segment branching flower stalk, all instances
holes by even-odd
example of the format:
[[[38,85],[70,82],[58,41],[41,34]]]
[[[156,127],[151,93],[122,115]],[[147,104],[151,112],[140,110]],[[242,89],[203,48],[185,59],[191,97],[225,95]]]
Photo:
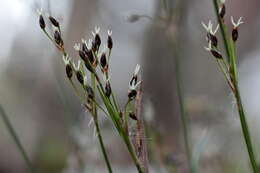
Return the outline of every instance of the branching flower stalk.
[[[132,159],[139,173],[144,173],[144,167],[137,156],[138,152],[134,147],[129,134],[129,116],[135,123],[137,120],[135,116],[135,107],[132,106],[136,98],[138,88],[141,81],[138,81],[138,73],[140,69],[140,65],[137,65],[129,84],[128,96],[128,100],[123,110],[120,109],[111,86],[109,72],[109,63],[112,47],[113,49],[112,31],[109,30],[107,40],[103,50],[101,50],[101,39],[99,34],[100,30],[100,27],[96,27],[93,33],[93,39],[89,39],[89,41],[82,39],[82,43],[75,44],[74,48],[77,50],[80,59],[76,65],[69,56],[64,47],[64,43],[61,34],[61,29],[59,23],[55,18],[48,16],[53,28],[48,32],[46,27],[44,18],[41,12],[39,14],[39,25],[47,37],[57,48],[62,54],[67,77],[75,92],[88,112],[90,113],[94,121],[95,127],[103,155],[107,165],[108,172],[112,172],[111,165],[105,148],[98,121],[98,109],[105,113],[104,114],[110,118],[116,129],[126,145]],[[98,95],[105,107],[104,109],[97,101]],[[73,76],[76,76],[76,80],[79,82],[80,88],[78,88],[74,81]],[[132,127],[136,129],[136,126]],[[90,81],[87,79],[90,78]]]
[[[233,26],[231,36],[229,36],[228,32],[227,27],[224,20],[226,11],[225,0],[221,0],[218,4],[218,0],[213,0],[213,3],[217,18],[218,24],[217,28],[213,32],[212,24],[210,20],[207,26],[202,22],[203,27],[206,29],[207,33],[206,39],[208,43],[208,47],[204,48],[208,51],[214,56],[217,62],[219,68],[223,74],[225,79],[227,82],[235,98],[240,119],[241,126],[249,157],[253,172],[256,173],[258,172],[257,168],[256,159],[254,152],[250,134],[247,122],[245,113],[242,102],[238,85],[237,61],[236,48],[236,42],[238,39],[238,28],[243,22],[241,16],[237,22],[234,21],[233,17],[231,17],[231,22]],[[224,58],[222,54],[218,48],[218,40],[215,34],[218,29],[218,25],[220,29],[223,41],[225,50],[226,58]]]

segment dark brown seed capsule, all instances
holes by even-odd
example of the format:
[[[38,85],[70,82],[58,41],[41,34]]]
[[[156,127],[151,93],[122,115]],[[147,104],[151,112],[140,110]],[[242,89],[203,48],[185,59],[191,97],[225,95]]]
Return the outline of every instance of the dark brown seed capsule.
[[[226,9],[225,4],[221,4],[223,5],[220,7],[219,15],[221,19],[224,19],[224,17],[226,13]]]
[[[59,22],[54,18],[51,16],[49,16],[49,19],[53,26],[58,27],[59,29],[60,25],[59,27]]]
[[[236,42],[238,38],[238,29],[237,28],[233,28],[232,33],[232,38],[234,42]]]
[[[94,93],[93,89],[89,86],[86,86],[86,90],[88,95],[88,99],[89,98],[93,100],[94,98]]]
[[[63,45],[63,41],[61,37],[60,33],[57,29],[54,33],[54,39],[57,45],[58,45],[62,47]]]
[[[88,60],[87,56],[84,51],[80,50],[79,51],[79,55],[84,62]]]
[[[40,15],[39,18],[39,24],[41,28],[41,29],[45,30],[46,25],[44,19],[42,15]]]
[[[113,46],[113,43],[112,38],[109,34],[107,41],[107,47],[111,50]]]
[[[105,93],[107,97],[110,97],[111,93],[111,87],[109,82],[106,82],[105,89]]]
[[[88,50],[87,45],[84,43],[82,43],[82,50],[85,54]]]
[[[93,65],[95,61],[95,58],[92,51],[90,50],[86,52],[87,57],[90,63]]]
[[[107,64],[106,55],[103,53],[101,56],[100,61],[100,63],[103,69],[104,68],[108,65]]]
[[[217,51],[212,49],[211,52],[214,57],[218,59],[222,59],[223,58],[221,54]]]
[[[210,33],[207,33],[207,37],[210,42],[211,40],[212,45],[215,47],[217,47],[218,43],[218,40],[216,36]]]
[[[73,75],[73,71],[71,65],[69,64],[67,64],[65,68],[66,68],[66,73],[68,78],[71,79],[72,75]]]
[[[128,98],[131,100],[135,98],[137,94],[137,91],[135,90],[130,90],[128,93]]]
[[[130,112],[129,115],[129,117],[133,119],[133,120],[137,120],[137,118],[134,112]]]
[[[84,79],[82,73],[79,71],[77,71],[76,74],[78,80],[83,86],[84,82]]]
[[[101,39],[99,35],[100,34],[96,34],[95,37],[95,42],[97,50],[97,52],[101,44]]]

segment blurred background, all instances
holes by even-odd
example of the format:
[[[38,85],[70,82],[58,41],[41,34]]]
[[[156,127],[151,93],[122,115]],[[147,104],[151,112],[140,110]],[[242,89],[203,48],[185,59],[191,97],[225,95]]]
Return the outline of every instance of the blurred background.
[[[38,24],[37,8],[41,8],[59,20],[61,25],[66,48],[73,57],[78,55],[72,46],[83,38],[87,39],[91,37],[91,32],[95,26],[100,26],[102,39],[106,39],[107,30],[112,28],[114,45],[111,62],[111,79],[114,90],[122,106],[127,99],[128,82],[137,63],[141,64],[142,79],[144,83],[144,98],[143,115],[146,121],[148,132],[147,139],[151,172],[188,172],[183,136],[183,129],[181,124],[176,75],[178,75],[186,111],[190,121],[191,141],[198,172],[205,173],[226,173],[230,172],[241,173],[250,172],[250,166],[233,97],[221,73],[218,69],[213,57],[203,48],[207,44],[205,40],[205,31],[201,25],[202,20],[206,23],[211,19],[216,26],[212,2],[208,0],[133,0],[129,1],[117,0],[11,0],[7,1],[1,0],[0,15],[1,26],[0,31],[1,39],[0,64],[0,103],[5,109],[21,140],[33,163],[39,172],[50,173],[94,173],[107,172],[99,147],[98,141],[93,135],[93,125],[88,126],[90,118],[81,105],[67,81],[61,55],[42,32]],[[227,10],[226,23],[230,23],[231,14],[236,20],[242,15],[245,22],[239,29],[238,52],[238,58],[240,86],[243,100],[254,144],[255,152],[260,156],[260,135],[259,131],[260,115],[260,95],[258,91],[260,87],[260,61],[259,52],[260,1],[227,0],[226,4]],[[107,149],[115,172],[136,172],[125,147],[109,120],[100,116],[102,131]],[[0,118],[0,173],[26,173],[26,166],[4,124]],[[175,74],[178,67],[179,73]]]

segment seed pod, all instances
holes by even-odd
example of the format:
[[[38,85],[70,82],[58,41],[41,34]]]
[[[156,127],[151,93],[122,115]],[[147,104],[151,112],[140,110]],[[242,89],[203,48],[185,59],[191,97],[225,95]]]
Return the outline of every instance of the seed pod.
[[[71,65],[69,64],[67,64],[65,68],[66,68],[66,73],[68,78],[71,79],[72,75],[73,75],[73,71]]]
[[[95,61],[95,58],[92,51],[90,50],[86,52],[87,57],[89,61],[91,64],[92,65],[94,65]]]
[[[232,34],[232,39],[235,43],[237,41],[238,37],[238,30],[236,26],[234,29],[233,27]]]
[[[111,93],[111,87],[109,82],[106,82],[105,89],[105,95],[108,97],[110,97]]]
[[[88,95],[88,99],[89,98],[93,100],[94,98],[94,93],[93,89],[89,86],[87,84],[86,89]]]
[[[224,19],[224,17],[226,13],[226,9],[225,4],[222,4],[219,11],[219,15],[221,19]]]
[[[131,100],[135,98],[137,94],[137,91],[135,90],[130,90],[128,93],[128,98]]]
[[[220,53],[217,51],[213,49],[211,49],[211,52],[214,57],[218,59],[222,59],[223,58],[221,54],[222,53]]]
[[[109,34],[107,41],[107,47],[111,50],[113,47],[113,41],[111,36]]]
[[[80,50],[79,51],[79,55],[84,62],[88,60],[87,56],[84,51]]]
[[[80,84],[81,83],[83,86],[84,82],[84,78],[81,72],[82,71],[77,71],[76,74],[76,76]]]
[[[211,40],[212,45],[215,47],[217,47],[218,43],[218,40],[216,36],[210,33],[207,33],[207,37],[210,42]]]
[[[51,16],[49,16],[49,19],[53,26],[60,28],[58,27],[60,27],[59,23],[56,19]]]
[[[133,119],[133,120],[137,120],[137,118],[134,112],[130,112],[129,115],[129,117]]]
[[[46,25],[44,19],[42,15],[40,15],[39,18],[39,24],[41,28],[41,29],[45,30]]]
[[[63,41],[61,37],[60,33],[57,29],[54,33],[54,39],[57,45],[59,45],[61,48],[63,45]]]
[[[99,35],[100,34],[96,34],[95,37],[95,42],[97,50],[97,52],[101,44],[101,39]]]
[[[101,56],[100,61],[100,63],[103,69],[104,68],[107,66],[107,62],[105,53],[104,52]]]

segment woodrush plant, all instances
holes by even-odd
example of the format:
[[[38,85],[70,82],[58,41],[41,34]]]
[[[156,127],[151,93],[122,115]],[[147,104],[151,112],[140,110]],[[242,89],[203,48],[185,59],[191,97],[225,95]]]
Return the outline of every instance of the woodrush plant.
[[[231,35],[228,33],[227,26],[225,22],[225,17],[226,11],[225,0],[217,1],[218,0],[213,0],[214,9],[216,14],[218,24],[215,30],[213,30],[213,24],[209,21],[208,25],[202,23],[203,27],[205,28],[207,33],[206,35],[206,39],[208,43],[208,47],[204,48],[211,53],[215,59],[219,68],[223,74],[225,79],[233,94],[235,98],[240,120],[242,130],[247,149],[251,164],[253,172],[256,173],[258,172],[255,154],[254,153],[250,134],[245,113],[242,102],[239,89],[238,82],[237,62],[236,45],[239,35],[238,30],[239,26],[244,23],[241,16],[236,23],[231,15],[231,22],[233,26],[231,33]],[[219,45],[217,36],[216,35],[219,27],[221,32],[221,33],[225,51],[226,56],[225,58],[218,46]]]
[[[111,53],[113,46],[112,31],[108,29],[108,35],[103,51],[101,48],[102,41],[99,33],[101,28],[95,27],[94,33],[92,31],[93,38],[87,41],[83,39],[81,43],[77,43],[74,47],[80,58],[77,64],[74,61],[69,55],[65,49],[59,22],[53,17],[49,15],[45,16],[43,15],[41,10],[39,10],[39,24],[41,29],[47,37],[56,47],[61,52],[64,62],[66,75],[74,91],[87,111],[90,113],[94,122],[96,132],[100,145],[107,167],[108,172],[113,173],[112,168],[105,148],[98,121],[98,111],[102,111],[106,116],[110,118],[120,136],[123,140],[136,167],[139,173],[148,172],[148,167],[140,156],[141,152],[147,154],[146,152],[142,151],[144,147],[143,138],[139,138],[131,139],[130,132],[130,128],[144,135],[140,128],[140,124],[142,123],[140,115],[140,99],[141,91],[139,86],[142,82],[138,80],[138,74],[140,69],[140,65],[137,65],[129,83],[128,95],[128,100],[123,108],[120,108],[113,91],[110,80],[110,64]],[[53,28],[46,28],[45,18],[47,17]],[[130,121],[135,121],[134,125],[130,125]],[[100,98],[102,104],[98,103],[98,97]],[[76,80],[79,84],[80,88],[75,84]],[[102,107],[104,104],[105,108]]]

